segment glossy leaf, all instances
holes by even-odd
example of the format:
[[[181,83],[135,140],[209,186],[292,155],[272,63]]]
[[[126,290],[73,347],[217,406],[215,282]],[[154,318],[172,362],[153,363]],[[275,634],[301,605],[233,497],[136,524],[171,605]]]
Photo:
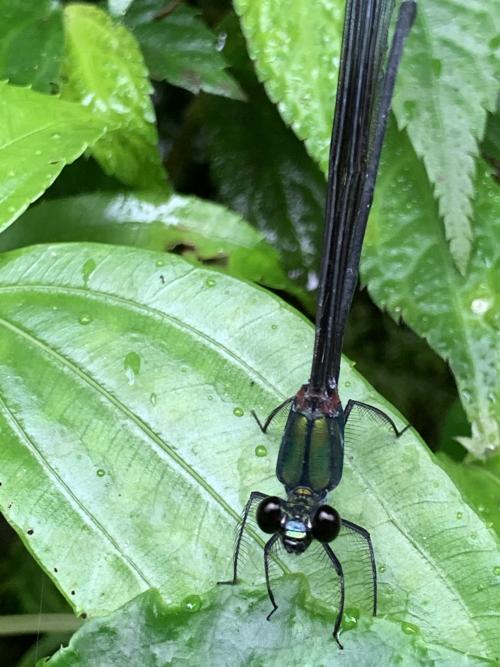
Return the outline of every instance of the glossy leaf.
[[[298,389],[308,374],[313,327],[277,298],[236,279],[193,266],[174,256],[103,245],[72,244],[34,247],[0,256],[0,428],[2,432],[0,507],[35,556],[56,581],[79,613],[98,614],[113,610],[148,587],[157,587],[168,602],[211,589],[230,567],[234,526],[251,489],[280,493],[274,472],[278,440],[262,436],[249,412],[254,407],[261,416]],[[498,653],[498,543],[480,518],[463,500],[454,485],[414,434],[408,432],[396,443],[372,426],[370,436],[349,441],[344,478],[333,499],[341,514],[371,529],[380,569],[380,610],[419,627],[424,639],[485,657]],[[401,418],[345,363],[339,384],[344,402],[351,396],[386,409],[401,426]],[[278,561],[283,570],[304,569],[310,582],[325,575],[323,565],[307,558]],[[249,560],[262,579],[262,538],[250,535]],[[348,580],[355,564],[345,561]],[[330,591],[314,591],[321,600]]]
[[[227,71],[227,64],[220,53],[225,37],[224,33],[216,35],[204,24],[194,9],[185,5],[168,7],[163,0],[133,0],[124,17],[124,21],[131,29],[139,42],[147,65],[153,78],[157,80],[165,80],[172,84],[186,89],[195,94],[201,91],[242,100],[243,94],[237,83]]]
[[[90,241],[125,245],[159,251],[174,251],[190,261],[204,263],[227,273],[254,281],[278,290],[286,290],[300,296],[299,290],[288,280],[281,267],[279,255],[256,230],[238,216],[219,205],[193,197],[176,195],[165,197],[155,193],[130,194],[117,193],[88,195],[56,199],[32,208],[5,233],[0,236],[0,251],[44,242],[77,241]]]
[[[284,599],[271,623],[265,621],[270,607],[264,588],[249,590],[238,586],[230,590],[220,588],[203,597],[186,598],[181,607],[167,607],[157,591],[151,590],[136,598],[112,615],[88,622],[72,639],[68,647],[62,649],[47,662],[39,661],[38,666],[81,667],[97,664],[126,664],[132,661],[145,667],[172,664],[203,664],[233,667],[240,665],[325,665],[338,659],[357,666],[390,665],[398,664],[427,666],[431,664],[478,665],[483,661],[434,646],[426,646],[413,627],[379,618],[371,619],[350,617],[351,629],[342,633],[343,653],[338,648],[331,637],[332,615],[312,613],[303,602],[307,592],[301,580],[287,578],[280,581],[280,591]]]
[[[484,134],[487,109],[493,110],[497,94],[494,59],[490,54],[499,31],[491,9],[479,0],[464,5],[460,0],[448,0],[438,3],[419,3],[416,28],[409,39],[402,69],[398,78],[394,108],[400,126],[406,126],[415,149],[422,158],[440,203],[440,213],[444,218],[451,251],[460,270],[464,272],[469,257],[472,234],[469,222],[478,143]],[[236,0],[235,4],[260,77],[285,120],[305,142],[311,155],[326,169],[340,47],[344,2],[324,0],[312,4],[307,0],[296,0],[292,11],[288,5],[267,0]]]
[[[312,3],[308,0],[295,0],[292,9],[289,5],[268,0],[235,0],[234,6],[240,16],[242,28],[247,40],[250,55],[255,62],[257,72],[270,98],[278,107],[280,113],[285,121],[305,143],[310,154],[326,172],[332,122],[343,19],[344,3],[339,0],[322,0]]]
[[[443,0],[437,3],[431,2],[419,3],[417,18],[405,57],[405,68],[393,105],[400,127],[405,127],[417,154],[422,157],[427,173],[439,202],[439,212],[444,220],[447,239],[456,264],[461,272],[465,273],[471,252],[474,230],[471,226],[478,145],[484,136],[487,110],[494,110],[498,91],[498,65],[493,56],[494,40],[498,39],[500,24],[491,7],[479,0],[464,3],[459,0]]]
[[[34,89],[45,92],[51,92],[57,87],[64,40],[63,36],[62,13],[59,3],[52,0],[0,0],[0,15],[2,19],[0,23],[0,80],[6,79],[17,85],[31,85]]]
[[[88,110],[78,105],[22,88],[0,82],[0,172],[2,176],[0,187],[0,230],[5,229],[35,200],[52,184],[65,165],[73,161],[100,138],[106,129],[102,119],[94,117]]]
[[[446,239],[440,226],[437,205],[432,196],[424,169],[412,152],[404,133],[397,133],[393,127],[389,135],[385,163],[378,181],[375,205],[365,243],[363,275],[373,298],[396,318],[402,317],[412,328],[427,339],[432,348],[448,361],[457,381],[463,405],[472,429],[472,438],[460,438],[460,442],[478,457],[500,447],[500,376],[496,370],[498,362],[498,337],[500,333],[500,318],[497,286],[500,279],[500,229],[496,223],[500,213],[500,192],[482,164],[476,182],[476,198],[474,205],[476,239],[466,280],[457,272],[447,250]]]
[[[62,95],[66,99],[79,102],[113,129],[94,146],[92,152],[105,171],[129,185],[140,187],[166,189],[166,177],[161,166],[157,145],[157,137],[154,113],[150,97],[152,90],[140,51],[132,34],[98,7],[80,4],[69,4],[64,11],[64,18],[66,41],[64,67],[65,84],[62,89]]]

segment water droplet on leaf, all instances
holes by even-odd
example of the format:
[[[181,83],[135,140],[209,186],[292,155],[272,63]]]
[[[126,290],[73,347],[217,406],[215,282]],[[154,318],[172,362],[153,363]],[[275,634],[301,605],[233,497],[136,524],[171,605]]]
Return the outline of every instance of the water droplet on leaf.
[[[124,368],[126,372],[128,381],[130,385],[134,384],[136,375],[138,375],[140,371],[141,363],[141,359],[139,355],[135,352],[130,352],[125,356],[124,363]]]
[[[238,417],[240,417],[244,415],[244,413],[243,409],[239,407],[235,407],[233,411],[233,414]]]
[[[97,469],[96,473],[98,477],[104,477],[106,473],[104,469]]]
[[[96,263],[94,259],[90,258],[83,263],[82,271],[82,275],[83,281],[86,287],[89,279],[96,267]]]
[[[197,595],[190,595],[183,600],[182,604],[185,609],[190,612],[194,613],[200,610],[202,605],[202,599]]]
[[[259,445],[255,447],[255,456],[259,457],[260,458],[267,456],[267,448],[263,445]]]
[[[419,630],[418,626],[415,625],[410,623],[404,622],[401,624],[401,628],[404,633],[408,635],[413,635],[418,634]]]
[[[92,318],[90,314],[86,313],[80,315],[79,320],[80,324],[85,325],[87,325],[92,322]]]

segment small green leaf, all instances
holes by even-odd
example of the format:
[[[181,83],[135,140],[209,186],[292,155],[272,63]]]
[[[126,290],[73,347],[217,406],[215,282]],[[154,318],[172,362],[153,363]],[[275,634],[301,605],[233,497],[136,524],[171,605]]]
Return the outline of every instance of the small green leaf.
[[[281,268],[279,255],[256,230],[237,215],[220,206],[201,199],[176,195],[165,197],[155,193],[116,193],[78,196],[47,201],[31,209],[6,232],[0,236],[0,251],[43,242],[76,241],[89,241],[128,245],[150,250],[177,252],[189,260],[206,264],[235,276],[244,278],[278,290],[286,290],[300,297],[302,293],[293,285]]]
[[[52,184],[65,165],[73,161],[98,140],[105,130],[104,122],[79,105],[63,101],[58,98],[38,93],[26,88],[20,88],[0,81],[0,172],[2,176],[0,187],[0,230],[5,229],[36,199]]]
[[[98,244],[36,246],[0,255],[0,430],[0,509],[79,613],[94,615],[113,610],[149,587],[157,587],[166,600],[179,603],[188,596],[203,594],[230,570],[235,524],[251,489],[273,494],[283,492],[273,473],[279,437],[262,435],[250,413],[253,408],[262,416],[297,390],[308,376],[313,337],[312,326],[278,298],[238,279],[192,266],[176,256]],[[342,515],[368,528],[373,536],[379,569],[380,610],[419,628],[425,640],[481,656],[498,655],[498,542],[413,432],[408,432],[398,441],[388,440],[371,424],[370,437],[350,439],[347,446],[344,477],[332,500]],[[401,419],[348,364],[344,364],[339,388],[344,402],[350,397],[382,407],[402,426]],[[324,564],[305,557],[277,561],[282,570],[305,571],[309,585],[324,578]],[[249,534],[248,563],[262,581],[262,537]],[[330,601],[330,589],[313,589],[318,601]],[[357,562],[344,560],[348,582]],[[356,591],[347,585],[348,605]]]
[[[186,89],[196,94],[202,90],[206,92],[240,100],[244,97],[240,87],[227,71],[227,64],[220,52],[224,43],[225,35],[222,31],[217,36],[199,19],[196,11],[185,5],[176,6],[168,13],[162,13],[168,5],[162,0],[133,0],[124,17],[124,21],[131,29],[139,42],[152,77],[157,80],[163,80]]]
[[[500,215],[500,191],[481,162],[476,180],[476,197],[473,210],[476,233],[476,239],[466,280],[457,272],[447,249],[447,244],[439,222],[438,207],[432,196],[425,171],[413,152],[404,133],[398,133],[393,126],[389,131],[370,224],[366,236],[362,276],[376,302],[388,310],[395,319],[403,318],[413,329],[426,338],[433,349],[448,361],[457,381],[461,399],[472,430],[472,438],[460,438],[460,442],[477,457],[500,448],[500,376],[498,372],[500,324],[498,295],[500,251],[500,228],[497,223]]]
[[[126,184],[139,187],[166,189],[166,177],[161,165],[158,151],[154,112],[150,98],[152,90],[140,51],[132,34],[103,11],[95,6],[75,4],[65,6],[64,15],[66,41],[64,67],[65,84],[62,90],[63,98],[79,102],[103,120],[111,130],[92,149],[93,154],[107,173],[115,176]]]
[[[483,664],[481,659],[462,655],[448,649],[434,645],[426,646],[417,630],[407,625],[385,619],[360,617],[354,627],[341,633],[342,653],[331,636],[334,616],[306,608],[307,589],[302,578],[285,577],[279,581],[280,605],[270,624],[266,620],[270,605],[265,588],[249,590],[239,585],[231,589],[219,588],[199,598],[197,604],[189,603],[189,598],[179,607],[167,606],[157,591],[151,590],[139,596],[113,614],[103,618],[89,621],[73,636],[68,647],[60,650],[47,662],[40,660],[37,667],[90,667],[97,665],[139,664],[148,667],[171,664],[212,665],[232,667],[252,665],[331,665],[338,660],[357,667],[387,666],[400,664],[427,667],[432,664],[469,666]]]
[[[498,93],[497,65],[492,54],[493,40],[498,39],[500,28],[497,13],[481,0],[472,0],[464,4],[461,0],[443,0],[439,2],[419,2],[416,22],[408,43],[404,59],[404,71],[399,84],[393,106],[400,127],[406,127],[416,153],[422,158],[439,203],[439,213],[444,220],[446,233],[452,255],[459,270],[464,274],[468,264],[474,232],[471,225],[478,144],[484,136],[487,110],[493,111]]]
[[[58,2],[53,0],[0,0],[0,79],[8,79],[11,83],[19,85],[31,85],[34,89],[44,92],[51,92],[58,83],[64,41],[61,8]]]

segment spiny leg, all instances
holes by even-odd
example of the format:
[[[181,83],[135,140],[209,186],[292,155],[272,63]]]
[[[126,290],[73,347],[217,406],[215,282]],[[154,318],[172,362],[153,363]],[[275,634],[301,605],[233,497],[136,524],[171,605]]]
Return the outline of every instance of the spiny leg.
[[[233,559],[233,580],[219,581],[218,584],[223,585],[235,585],[237,582],[237,577],[238,561],[242,539],[247,522],[252,506],[256,501],[260,501],[267,497],[266,494],[256,491],[252,491],[244,509],[238,530]]]
[[[373,615],[377,615],[377,575],[376,564],[373,546],[370,534],[365,528],[345,519],[342,519],[342,525],[357,533],[366,541],[369,552],[372,571],[373,593]]]
[[[369,404],[350,399],[347,404],[344,411],[344,419],[346,424],[348,420],[353,407],[357,406],[366,410],[372,413],[391,428],[398,439],[406,430],[410,428],[410,424],[407,424],[403,429],[399,430],[392,419],[384,412],[378,408]]]
[[[279,538],[279,533],[275,533],[268,541],[265,546],[264,551],[264,561],[265,571],[266,585],[269,598],[273,606],[273,608],[266,618],[269,621],[271,617],[278,608],[271,587],[269,577],[269,558],[272,550],[276,542]]]
[[[345,594],[344,577],[343,570],[340,562],[328,544],[323,544],[323,547],[329,558],[340,580],[340,596],[338,613],[336,618],[333,632],[333,636],[340,649],[344,649],[338,638],[338,633],[340,629],[344,611]]]
[[[272,421],[277,414],[287,405],[293,401],[294,397],[288,398],[274,409],[267,417],[263,424],[262,424],[255,411],[251,410],[252,415],[256,421],[260,429],[264,433],[266,433],[269,426]]]

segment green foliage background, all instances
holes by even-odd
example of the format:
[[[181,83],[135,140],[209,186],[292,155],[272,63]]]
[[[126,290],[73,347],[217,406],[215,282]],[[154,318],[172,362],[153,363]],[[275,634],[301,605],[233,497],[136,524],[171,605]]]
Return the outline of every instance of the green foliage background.
[[[245,581],[236,591],[216,589],[229,568],[234,528],[250,489],[280,493],[273,471],[280,434],[262,438],[249,413],[254,408],[263,416],[307,379],[321,238],[326,166],[343,17],[341,0],[254,0],[179,2],[128,0],[78,4],[45,0],[0,0],[0,167],[0,511],[0,664],[30,666],[48,654],[53,665],[192,664],[333,664],[338,653],[330,635],[335,612],[323,567],[315,559],[277,560],[279,611],[269,624],[261,564],[261,535],[252,535]],[[351,664],[480,664],[499,660],[500,361],[500,261],[497,85],[500,15],[479,1],[422,2],[404,55],[363,254],[361,280],[346,336],[340,395],[381,405],[401,426],[409,421],[416,427],[396,443],[367,423],[366,434],[348,443],[345,478],[332,500],[343,515],[367,527],[373,535],[380,575],[380,618],[371,619],[356,592],[360,576],[355,555],[340,541],[348,588],[348,607],[343,622],[344,658]]]

